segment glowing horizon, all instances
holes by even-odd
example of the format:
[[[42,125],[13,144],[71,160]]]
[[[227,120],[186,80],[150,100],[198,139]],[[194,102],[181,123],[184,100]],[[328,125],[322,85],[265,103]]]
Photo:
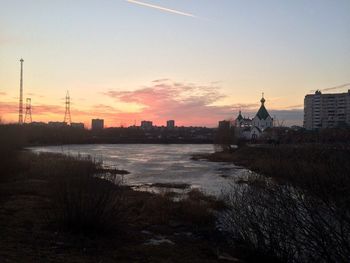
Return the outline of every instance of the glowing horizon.
[[[71,96],[72,103],[71,108],[72,122],[83,122],[86,127],[90,127],[91,119],[96,118],[100,118],[105,119],[106,127],[113,127],[139,125],[142,120],[147,120],[151,121],[158,126],[164,126],[167,120],[174,119],[178,126],[198,126],[215,127],[218,121],[223,119],[232,120],[240,109],[246,117],[254,117],[260,106],[259,98],[256,103],[224,105],[221,106],[219,102],[227,96],[220,94],[220,87],[207,86],[175,82],[169,79],[153,80],[149,86],[144,86],[132,91],[120,91],[110,90],[100,94],[115,101],[115,104],[125,104],[122,111],[115,107],[103,104],[98,104],[85,108],[83,107],[79,110],[73,106],[77,104]],[[63,121],[65,109],[64,99],[62,95],[61,104],[32,104],[32,109],[33,121],[41,122],[58,121]],[[11,118],[2,121],[15,123],[18,116],[18,104],[15,100],[11,102],[2,102],[0,106],[0,114],[5,114]],[[296,105],[282,109],[268,108],[269,101],[267,97],[267,103],[268,110],[272,113],[278,111],[290,111],[294,114],[301,114],[296,110],[300,110],[302,105]],[[25,93],[33,98],[38,96],[32,93]],[[298,124],[298,121],[294,119],[290,124]],[[0,98],[5,96],[7,94],[0,94]]]

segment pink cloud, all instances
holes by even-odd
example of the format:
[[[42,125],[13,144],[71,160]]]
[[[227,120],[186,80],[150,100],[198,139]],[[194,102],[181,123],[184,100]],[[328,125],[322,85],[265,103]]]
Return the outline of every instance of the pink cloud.
[[[221,106],[213,105],[225,96],[221,94],[218,87],[193,85],[195,84],[175,83],[167,79],[153,81],[151,86],[141,88],[134,91],[120,91],[110,90],[104,94],[113,98],[117,101],[128,103],[136,103],[142,106],[142,111],[138,113],[131,113],[125,112],[118,113],[118,117],[124,121],[137,119],[138,120],[148,119],[159,125],[164,125],[165,121],[169,119],[175,119],[178,125],[215,126],[216,126],[218,121],[230,117],[233,113],[233,105]]]

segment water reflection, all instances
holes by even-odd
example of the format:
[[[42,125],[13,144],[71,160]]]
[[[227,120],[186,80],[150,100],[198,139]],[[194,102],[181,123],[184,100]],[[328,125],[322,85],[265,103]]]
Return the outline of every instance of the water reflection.
[[[221,190],[236,178],[247,171],[232,164],[208,162],[204,160],[197,161],[191,160],[191,155],[197,153],[207,153],[213,151],[213,145],[161,145],[139,144],[105,144],[103,145],[74,145],[56,146],[34,147],[30,149],[36,152],[50,152],[67,154],[72,155],[89,155],[93,158],[103,161],[103,165],[129,171],[131,173],[124,176],[124,180],[127,184],[138,187],[145,186],[145,187],[156,184],[185,184],[192,188],[198,188],[205,192],[212,194],[219,194]]]

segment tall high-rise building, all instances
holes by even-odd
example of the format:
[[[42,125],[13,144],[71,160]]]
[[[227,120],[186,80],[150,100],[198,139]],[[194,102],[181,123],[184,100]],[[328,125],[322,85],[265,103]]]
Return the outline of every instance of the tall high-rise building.
[[[350,89],[348,92],[342,93],[326,94],[322,94],[321,91],[317,91],[313,94],[306,95],[304,101],[304,128],[308,129],[308,130],[324,128],[332,128],[346,126],[350,126]]]

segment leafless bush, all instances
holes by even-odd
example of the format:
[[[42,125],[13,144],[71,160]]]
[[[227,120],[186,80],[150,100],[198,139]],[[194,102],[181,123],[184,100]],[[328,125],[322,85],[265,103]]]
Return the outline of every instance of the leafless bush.
[[[340,206],[327,198],[323,199],[309,194],[304,190],[297,189],[287,184],[277,184],[259,176],[250,176],[247,183],[233,185],[231,191],[224,195],[224,199],[229,208],[222,213],[219,220],[222,229],[226,230],[231,242],[243,242],[254,250],[265,254],[274,256],[287,262],[347,262],[350,258],[350,214],[349,207]]]
[[[59,164],[54,165],[54,169],[50,169],[49,180],[51,191],[49,195],[52,204],[52,208],[49,213],[48,218],[50,222],[65,230],[86,234],[98,234],[121,230],[123,225],[127,219],[127,208],[124,201],[123,188],[107,180],[95,177],[96,165],[90,159],[78,160],[68,157],[62,157],[62,161],[58,161]]]

